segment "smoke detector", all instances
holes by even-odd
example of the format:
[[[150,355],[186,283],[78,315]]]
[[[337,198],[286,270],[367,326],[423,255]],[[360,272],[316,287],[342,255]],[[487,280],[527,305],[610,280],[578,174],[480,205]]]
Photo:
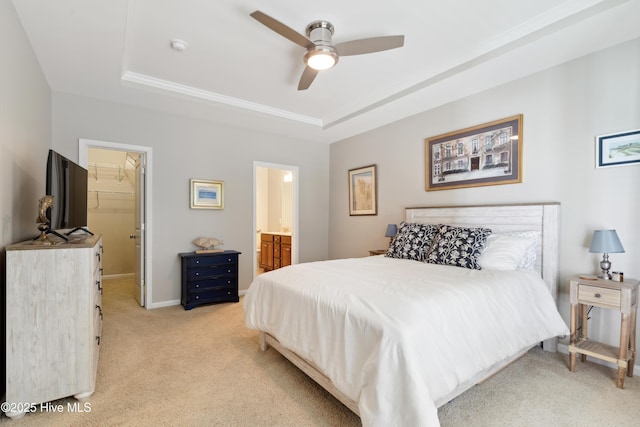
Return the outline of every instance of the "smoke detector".
[[[175,51],[182,52],[186,50],[188,46],[188,43],[182,40],[178,39],[172,39],[170,43],[171,48],[175,50]]]

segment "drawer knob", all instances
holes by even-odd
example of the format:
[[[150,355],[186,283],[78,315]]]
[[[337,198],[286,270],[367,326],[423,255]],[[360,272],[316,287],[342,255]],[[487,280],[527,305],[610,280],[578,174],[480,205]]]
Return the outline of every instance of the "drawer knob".
[[[197,301],[199,298],[199,296],[196,295],[195,298]]]
[[[199,272],[197,272],[196,271],[195,276],[199,276]]]
[[[596,293],[594,296],[597,298],[601,298],[601,294],[600,293]]]
[[[199,284],[196,284],[195,287],[198,288],[199,288]]]
[[[199,264],[201,262],[198,260],[196,260],[196,264]]]

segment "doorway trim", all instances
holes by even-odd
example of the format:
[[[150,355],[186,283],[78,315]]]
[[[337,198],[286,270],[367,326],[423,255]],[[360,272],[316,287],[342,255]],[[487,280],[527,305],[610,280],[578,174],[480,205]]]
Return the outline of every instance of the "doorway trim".
[[[144,264],[145,274],[145,303],[144,308],[148,309],[164,307],[166,304],[153,304],[152,301],[152,232],[152,176],[152,147],[113,142],[80,138],[78,155],[79,165],[86,168],[88,167],[88,154],[89,148],[99,148],[142,153],[145,153],[145,161],[144,204],[144,235],[145,258]]]
[[[273,169],[286,170],[292,172],[293,182],[292,200],[293,202],[292,237],[292,264],[298,263],[298,259],[299,243],[300,239],[299,234],[299,171],[298,166],[286,165],[282,164],[254,161],[253,164],[253,237],[253,264],[252,275],[255,280],[257,267],[257,257],[254,255],[257,247],[257,183],[257,167]]]

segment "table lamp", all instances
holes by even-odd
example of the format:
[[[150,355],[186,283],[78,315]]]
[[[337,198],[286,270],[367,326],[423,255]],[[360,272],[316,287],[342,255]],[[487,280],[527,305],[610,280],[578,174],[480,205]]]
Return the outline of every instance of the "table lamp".
[[[388,224],[387,229],[385,235],[385,237],[389,237],[390,239],[390,244],[393,240],[393,236],[394,238],[397,233],[398,229],[396,224]]]
[[[595,230],[594,233],[589,251],[591,253],[603,253],[603,258],[600,263],[601,273],[598,277],[607,280],[611,278],[609,271],[611,268],[611,263],[608,257],[608,253],[624,253],[625,251],[621,243],[615,230]]]

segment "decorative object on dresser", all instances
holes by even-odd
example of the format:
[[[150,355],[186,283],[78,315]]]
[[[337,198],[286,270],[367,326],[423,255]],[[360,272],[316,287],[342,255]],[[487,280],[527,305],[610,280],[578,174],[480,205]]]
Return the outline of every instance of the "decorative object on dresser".
[[[215,248],[224,244],[224,242],[214,237],[206,238],[208,237],[200,237],[191,242],[195,245],[201,248],[201,249],[195,251],[196,254],[209,253],[217,253],[225,251],[220,248]]]
[[[47,210],[50,209],[53,204],[54,196],[50,195],[44,195],[39,201],[39,214],[36,219],[37,227],[41,234],[35,238],[34,237],[34,241],[41,245],[49,245],[54,244],[52,240],[48,238],[48,234],[51,232],[50,227],[50,221],[46,214]]]
[[[617,379],[617,388],[623,388],[625,375],[633,378],[636,346],[635,341],[639,282],[633,279],[622,282],[600,279],[583,279],[581,275],[570,278],[570,298],[571,310],[570,321],[569,370],[574,372],[576,364],[576,355],[581,353],[581,361],[585,362],[587,356],[597,358],[617,365],[618,370]],[[588,313],[587,306],[592,306],[619,311],[621,315],[620,338],[620,346],[616,347],[588,339]]]
[[[238,259],[240,252],[232,250],[226,250],[222,252],[197,254],[193,252],[189,253],[180,253],[181,263],[181,303],[187,311],[199,305],[221,302],[239,302],[238,287]]]
[[[349,213],[351,216],[366,215],[377,215],[377,180],[376,165],[367,166],[348,170],[349,186]]]
[[[224,182],[222,181],[201,180],[197,179],[190,179],[190,208],[195,209],[224,209]]]
[[[589,251],[591,253],[603,253],[603,258],[600,264],[601,272],[598,277],[605,280],[612,279],[609,271],[611,267],[611,263],[608,256],[609,253],[624,253],[625,251],[621,243],[615,230],[596,230],[594,233]]]
[[[291,256],[292,236],[287,233],[273,233],[263,232],[261,235],[261,242],[260,261],[259,265],[264,271],[268,271],[291,265]]]
[[[517,115],[510,117],[425,139],[426,174],[425,187],[427,191],[516,183],[522,182],[522,143],[523,115]]]
[[[94,393],[99,354],[102,320],[102,241],[99,235],[70,239],[66,242],[45,246],[29,241],[7,246],[6,252],[6,402],[25,404],[21,407],[9,408],[5,412],[9,418],[19,418],[31,409],[29,405],[37,405],[73,395],[78,401],[84,401]]]

